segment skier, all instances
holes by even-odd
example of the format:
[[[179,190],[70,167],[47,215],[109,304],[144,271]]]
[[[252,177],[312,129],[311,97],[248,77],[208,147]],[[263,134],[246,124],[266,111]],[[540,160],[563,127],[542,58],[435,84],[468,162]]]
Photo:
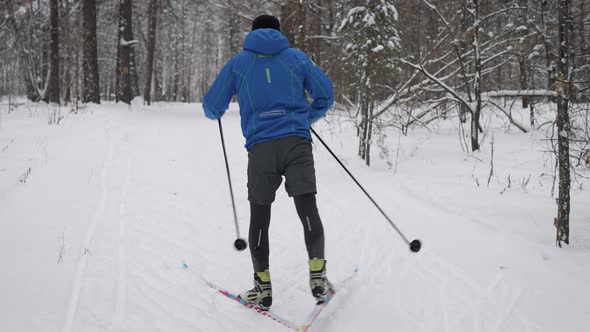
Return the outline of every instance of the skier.
[[[332,82],[309,58],[304,52],[290,47],[288,39],[281,33],[279,20],[275,16],[261,15],[252,22],[252,30],[246,38],[242,51],[234,56],[223,68],[203,100],[203,108],[206,116],[211,119],[218,119],[224,114],[233,96],[237,94],[240,111],[242,132],[246,140],[245,146],[248,151],[248,198],[250,205],[249,247],[254,269],[254,288],[243,293],[239,297],[267,311],[272,303],[272,290],[269,269],[269,245],[268,232],[271,216],[271,205],[284,175],[286,192],[294,199],[295,206],[304,229],[305,242],[309,258],[310,277],[309,281],[312,294],[319,304],[335,291],[326,276],[326,262],[324,252],[324,231],[316,204],[316,182],[310,130],[311,123],[323,117],[334,102]],[[312,99],[311,103],[307,100],[306,91]]]

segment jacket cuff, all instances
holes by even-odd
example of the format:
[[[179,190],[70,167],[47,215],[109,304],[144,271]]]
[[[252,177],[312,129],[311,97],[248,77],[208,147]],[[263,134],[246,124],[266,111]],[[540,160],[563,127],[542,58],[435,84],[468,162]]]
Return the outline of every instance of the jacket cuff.
[[[215,120],[219,118],[216,114],[203,105],[203,109],[206,117],[212,120]]]

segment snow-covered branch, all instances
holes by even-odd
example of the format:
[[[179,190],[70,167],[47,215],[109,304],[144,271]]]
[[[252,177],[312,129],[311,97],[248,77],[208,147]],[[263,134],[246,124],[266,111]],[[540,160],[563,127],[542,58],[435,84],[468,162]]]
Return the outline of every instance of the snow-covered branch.
[[[472,111],[473,111],[471,103],[470,103],[464,98],[454,89],[449,86],[441,80],[436,77],[430,73],[421,65],[414,64],[404,59],[400,59],[401,62],[423,73],[429,79],[434,82],[459,101]]]
[[[133,40],[127,41],[123,38],[121,38],[120,41],[120,46],[125,47],[133,46],[140,43],[139,42],[138,40]]]

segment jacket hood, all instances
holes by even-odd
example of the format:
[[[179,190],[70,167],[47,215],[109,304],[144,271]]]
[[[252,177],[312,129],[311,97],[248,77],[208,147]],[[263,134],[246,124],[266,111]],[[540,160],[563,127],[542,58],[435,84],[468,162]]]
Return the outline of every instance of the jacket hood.
[[[249,33],[246,38],[243,49],[261,54],[273,55],[281,52],[289,47],[289,41],[280,31],[273,29],[258,29]]]

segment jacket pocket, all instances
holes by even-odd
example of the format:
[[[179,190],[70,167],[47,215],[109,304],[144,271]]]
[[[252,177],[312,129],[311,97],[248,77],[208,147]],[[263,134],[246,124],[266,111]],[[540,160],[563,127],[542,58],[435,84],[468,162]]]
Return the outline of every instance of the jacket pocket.
[[[281,116],[286,114],[286,110],[273,110],[271,111],[262,112],[258,115],[261,117],[268,117],[277,116]]]

